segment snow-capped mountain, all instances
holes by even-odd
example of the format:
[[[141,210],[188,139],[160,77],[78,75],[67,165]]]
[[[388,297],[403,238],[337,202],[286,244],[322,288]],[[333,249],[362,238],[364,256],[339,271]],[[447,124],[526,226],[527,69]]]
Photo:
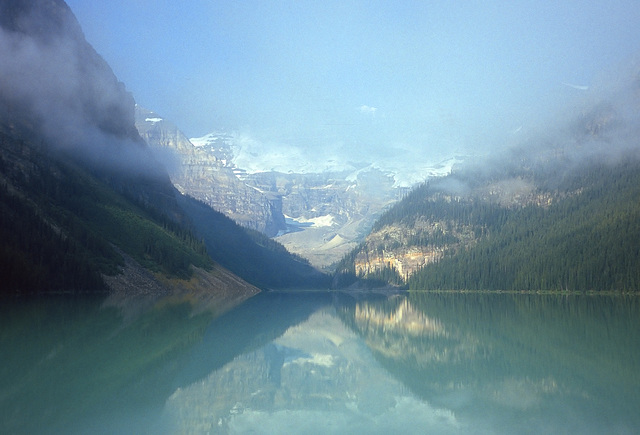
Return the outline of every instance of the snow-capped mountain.
[[[193,145],[181,131],[173,124],[159,115],[136,105],[136,126],[140,134],[156,152],[157,158],[163,162],[168,169],[172,182],[181,193],[191,196],[209,205],[218,211],[223,213],[245,227],[252,228],[272,236],[286,228],[284,217],[278,205],[278,199],[267,192],[261,192],[243,181],[234,166],[229,163],[230,152],[227,146],[217,147],[214,143]]]
[[[368,232],[376,218],[389,206],[400,199],[414,185],[432,177],[447,175],[455,164],[461,161],[461,157],[450,157],[432,165],[422,156],[398,153],[394,159],[367,160],[361,156],[339,156],[339,150],[304,150],[294,147],[260,142],[244,134],[217,131],[201,137],[188,139],[172,124],[153,112],[138,108],[136,125],[144,138],[157,149],[174,153],[172,179],[179,190],[205,202],[234,219],[242,225],[264,232],[284,244],[289,250],[309,259],[314,265],[323,268],[329,267],[352,249]]]
[[[261,142],[247,135],[239,133],[213,132],[204,136],[189,139],[195,147],[207,148],[221,159],[227,167],[239,168],[244,173],[278,172],[283,173],[314,174],[327,172],[336,173],[348,173],[347,180],[356,180],[359,173],[374,170],[378,170],[393,177],[395,188],[408,188],[433,177],[445,176],[450,173],[454,165],[465,159],[461,156],[424,156],[414,150],[401,150],[391,153],[391,157],[382,158],[374,156],[351,155],[347,152],[340,156],[340,150],[305,150],[294,146]]]

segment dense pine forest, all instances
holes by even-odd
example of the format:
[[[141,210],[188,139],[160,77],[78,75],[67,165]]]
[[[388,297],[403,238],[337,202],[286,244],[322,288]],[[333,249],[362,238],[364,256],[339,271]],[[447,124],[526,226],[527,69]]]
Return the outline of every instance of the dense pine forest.
[[[637,290],[640,286],[640,165],[636,162],[628,162],[617,166],[593,165],[567,178],[565,187],[582,186],[574,193],[548,207],[528,206],[497,214],[494,220],[486,221],[487,235],[481,238],[476,245],[427,266],[410,278],[408,284],[412,289],[446,288],[519,290],[524,289],[547,290]]]
[[[344,284],[349,282],[344,275],[407,286],[412,289],[520,290],[633,291],[640,288],[640,165],[634,153],[630,153],[616,163],[593,160],[563,172],[557,164],[536,171],[505,168],[481,175],[472,170],[420,185],[379,219],[368,240],[343,260],[338,267]],[[390,260],[383,268],[367,273],[358,272],[356,265],[374,256],[393,258],[394,252],[412,250],[435,253],[434,259],[418,268],[414,273],[402,275]],[[506,186],[523,182],[527,180],[528,190],[510,201],[495,193],[496,185]],[[451,189],[452,184],[461,185],[463,179],[466,191]],[[402,237],[394,236],[394,231],[402,233]]]
[[[327,285],[325,276],[314,269],[305,261],[288,253],[281,245],[260,234],[250,233],[219,213],[186,197],[181,197],[162,175],[141,173],[136,175],[92,169],[63,153],[53,151],[5,131],[0,138],[0,237],[3,242],[0,248],[0,274],[3,278],[0,295],[44,293],[106,292],[104,277],[118,274],[124,264],[124,255],[129,256],[141,266],[159,276],[187,280],[192,276],[193,266],[210,271],[215,262],[226,267],[249,282],[261,288]]]
[[[185,223],[170,217],[161,210],[133,195],[134,187],[123,192],[111,182],[88,171],[69,159],[65,160],[33,144],[2,134],[3,154],[0,158],[1,183],[0,188],[0,231],[3,239],[1,258],[4,294],[43,292],[92,292],[106,290],[102,275],[115,275],[123,264],[123,252],[150,270],[167,276],[185,279],[191,277],[191,265],[207,269],[212,265],[204,244]],[[140,176],[139,182],[144,183],[144,177]]]

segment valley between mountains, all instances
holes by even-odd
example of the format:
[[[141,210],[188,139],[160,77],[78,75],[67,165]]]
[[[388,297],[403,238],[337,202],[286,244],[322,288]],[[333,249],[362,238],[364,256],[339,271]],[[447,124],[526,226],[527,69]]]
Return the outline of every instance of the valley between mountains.
[[[366,236],[379,216],[410,191],[412,185],[401,178],[401,174],[365,159],[359,162],[321,162],[315,165],[311,162],[297,172],[290,170],[282,172],[296,157],[275,149],[251,150],[236,133],[213,133],[203,137],[188,139],[172,122],[149,110],[136,105],[136,126],[141,135],[158,154],[169,170],[172,182],[181,193],[192,196],[231,218],[244,227],[260,231],[281,243],[290,251],[307,259],[315,266],[330,273],[336,263],[356,247]],[[411,176],[418,180],[447,175],[455,163],[461,162],[463,157],[452,157],[438,164],[421,168]],[[240,166],[249,161],[251,169]],[[411,155],[398,157],[410,159]]]
[[[358,286],[374,287],[391,285],[418,289],[539,290],[635,290],[640,284],[640,228],[640,166],[638,156],[640,82],[631,78],[611,92],[584,100],[579,111],[542,129],[536,128],[519,135],[500,153],[482,157],[454,156],[433,167],[411,167],[413,183],[401,183],[397,172],[385,170],[383,164],[345,162],[313,172],[283,172],[273,169],[286,167],[287,155],[265,148],[262,154],[254,152],[237,135],[219,133],[189,140],[173,125],[156,114],[136,107],[136,127],[152,148],[168,159],[171,179],[180,192],[195,197],[244,226],[263,232],[318,268],[334,275],[333,287]],[[239,163],[253,167],[246,171]]]
[[[220,131],[198,138],[188,138],[170,120],[138,105],[101,56],[89,45],[71,9],[62,1],[29,0],[0,2],[0,48],[6,61],[0,69],[0,193],[3,295],[113,291],[115,286],[168,289],[203,288],[215,281],[228,290],[240,281],[248,296],[261,289],[395,286],[416,289],[635,291],[640,287],[640,70],[635,63],[597,89],[586,88],[565,107],[548,107],[548,112],[498,139],[491,153],[434,155],[390,144],[385,155],[330,146],[312,151],[260,142],[239,131]],[[145,277],[144,285],[128,285]]]

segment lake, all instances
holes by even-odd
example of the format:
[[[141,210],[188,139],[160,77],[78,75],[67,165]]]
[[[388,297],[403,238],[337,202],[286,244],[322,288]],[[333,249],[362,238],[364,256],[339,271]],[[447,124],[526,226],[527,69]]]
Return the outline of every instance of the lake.
[[[629,434],[640,433],[640,297],[632,295],[466,293],[405,293],[386,295],[347,294],[335,292],[264,292],[220,316],[187,298],[159,300],[105,301],[100,299],[51,297],[19,301],[2,301],[0,326],[0,433],[105,434],[305,433],[430,434]]]

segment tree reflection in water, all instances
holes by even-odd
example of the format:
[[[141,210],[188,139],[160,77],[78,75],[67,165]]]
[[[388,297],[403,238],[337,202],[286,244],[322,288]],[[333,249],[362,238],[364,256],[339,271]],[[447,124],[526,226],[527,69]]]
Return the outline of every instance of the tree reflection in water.
[[[358,295],[324,292],[285,293],[266,292],[219,316],[194,305],[192,299],[155,301],[124,314],[95,300],[42,300],[2,306],[0,349],[4,361],[0,371],[0,430],[11,433],[263,433],[504,433],[633,433],[640,425],[640,371],[640,304],[637,296],[469,293],[413,293],[388,296]]]

